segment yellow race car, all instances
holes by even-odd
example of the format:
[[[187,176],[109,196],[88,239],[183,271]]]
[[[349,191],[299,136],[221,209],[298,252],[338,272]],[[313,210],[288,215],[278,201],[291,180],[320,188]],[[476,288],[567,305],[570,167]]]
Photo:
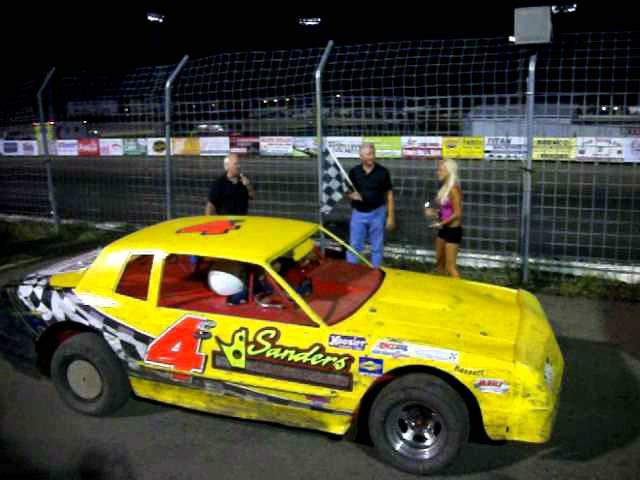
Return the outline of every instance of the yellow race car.
[[[350,264],[326,246],[329,241],[346,249],[352,248],[320,226],[302,221],[255,217],[191,217],[167,221],[123,237],[104,248],[25,277],[20,284],[3,289],[3,328],[12,330],[12,339],[23,338],[22,359],[32,359],[51,379],[68,406],[90,415],[107,415],[123,405],[132,392],[137,396],[208,412],[320,430],[342,436],[355,424],[365,425],[382,459],[403,470],[417,474],[433,473],[451,462],[468,440],[474,425],[491,439],[544,443],[550,437],[557,409],[563,371],[563,358],[552,330],[537,299],[528,292],[474,282],[370,266],[363,258],[359,264]]]

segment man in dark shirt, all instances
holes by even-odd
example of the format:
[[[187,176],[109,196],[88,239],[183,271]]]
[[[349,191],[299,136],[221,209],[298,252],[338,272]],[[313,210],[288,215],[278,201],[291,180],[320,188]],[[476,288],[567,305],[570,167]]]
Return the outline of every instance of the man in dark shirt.
[[[370,241],[372,257],[371,261],[374,267],[380,267],[383,257],[384,235],[385,228],[390,231],[395,228],[394,200],[390,175],[388,170],[375,162],[375,146],[369,143],[361,145],[360,152],[361,164],[352,168],[349,173],[349,177],[356,190],[348,195],[351,200],[352,214],[350,225],[350,243],[359,254],[364,248],[365,241]],[[347,258],[350,263],[358,263],[357,256],[347,252]]]
[[[225,158],[224,162],[225,174],[215,180],[210,189],[205,210],[205,215],[246,215],[248,211],[248,205],[249,199],[255,199],[255,192],[251,183],[247,177],[241,173],[239,156],[232,153]]]

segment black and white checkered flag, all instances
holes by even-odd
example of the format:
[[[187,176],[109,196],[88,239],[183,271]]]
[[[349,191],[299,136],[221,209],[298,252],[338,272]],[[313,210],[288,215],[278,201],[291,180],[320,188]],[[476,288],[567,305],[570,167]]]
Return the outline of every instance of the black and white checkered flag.
[[[322,167],[322,196],[321,213],[326,215],[330,213],[334,207],[343,197],[349,190],[348,185],[352,185],[350,179],[331,150],[327,147],[324,151]]]

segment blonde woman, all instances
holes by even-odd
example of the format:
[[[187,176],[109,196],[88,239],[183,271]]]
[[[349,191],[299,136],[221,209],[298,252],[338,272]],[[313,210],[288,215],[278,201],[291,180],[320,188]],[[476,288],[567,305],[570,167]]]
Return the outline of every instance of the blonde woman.
[[[462,226],[462,193],[459,182],[456,162],[450,159],[438,161],[437,176],[441,186],[437,195],[438,210],[431,208],[425,208],[425,216],[438,220],[430,226],[438,229],[436,241],[436,247],[437,269],[440,274],[447,274],[452,277],[460,278],[457,268],[457,255],[463,233]]]

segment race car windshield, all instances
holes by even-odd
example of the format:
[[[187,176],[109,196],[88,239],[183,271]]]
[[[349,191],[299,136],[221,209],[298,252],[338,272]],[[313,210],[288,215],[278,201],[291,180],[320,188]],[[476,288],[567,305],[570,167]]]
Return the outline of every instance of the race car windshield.
[[[382,270],[373,268],[363,264],[352,264],[343,259],[331,258],[322,254],[319,248],[315,247],[307,255],[296,261],[293,254],[288,254],[281,257],[272,262],[272,266],[324,321],[328,325],[334,325],[354,314],[377,290],[381,285],[384,275]],[[297,247],[291,253],[301,249]]]

